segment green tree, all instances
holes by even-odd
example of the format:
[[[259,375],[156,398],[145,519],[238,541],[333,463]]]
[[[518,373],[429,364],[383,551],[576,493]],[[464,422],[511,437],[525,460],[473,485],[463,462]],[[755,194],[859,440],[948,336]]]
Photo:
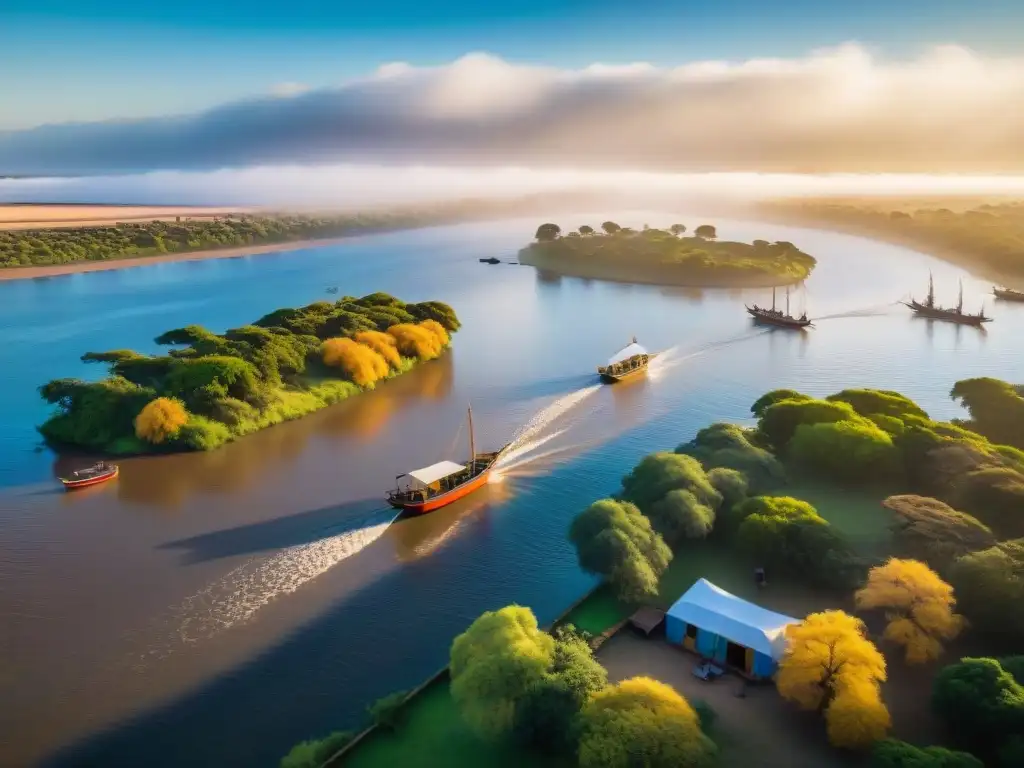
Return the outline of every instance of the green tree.
[[[686,226],[676,223],[678,224],[672,224],[670,228],[671,233],[677,237],[681,236],[686,230]]]
[[[548,241],[552,241],[558,238],[561,232],[561,228],[556,224],[550,223],[546,223],[539,226],[535,235],[537,240],[543,242]]]
[[[711,484],[700,462],[691,456],[667,452],[657,452],[646,456],[622,481],[624,497],[635,504],[645,513],[649,513],[654,503],[663,499],[670,490],[685,490],[691,492],[699,502],[716,509],[721,502],[721,497]]]
[[[717,756],[717,747],[702,731],[697,713],[689,703],[671,687],[650,678],[639,677],[623,681],[594,695],[581,714],[581,734],[579,750],[579,765],[583,768],[629,768],[640,764],[648,768],[703,768],[714,764]]]
[[[805,425],[846,421],[855,423],[865,422],[848,403],[802,398],[777,400],[763,409],[759,418],[758,431],[769,444],[780,450],[785,450],[799,426]]]
[[[715,509],[699,501],[695,495],[687,490],[675,489],[670,491],[660,500],[652,504],[648,516],[654,528],[670,546],[676,546],[684,540],[705,538],[712,530],[715,518]]]
[[[677,447],[674,452],[694,457],[708,470],[709,481],[714,469],[718,468],[734,470],[741,473],[746,479],[750,492],[757,494],[768,492],[785,482],[785,472],[781,463],[769,452],[753,444],[748,432],[733,424],[717,423],[699,431],[693,440]]]
[[[618,232],[622,229],[617,223],[610,221],[606,221],[602,223],[601,227],[604,232],[609,235],[612,235]]]
[[[1024,643],[1024,551],[1024,538],[995,544],[991,547],[960,557],[951,568],[949,580],[955,591],[959,610],[976,630],[1017,643]]]
[[[716,467],[709,470],[707,474],[709,481],[722,497],[722,509],[728,509],[745,500],[748,496],[749,484],[743,473],[737,470],[724,467]]]
[[[895,513],[891,527],[897,555],[924,561],[940,573],[946,574],[958,557],[993,546],[996,542],[990,529],[971,516],[956,510],[944,503],[933,498],[911,495],[895,495],[884,500],[883,505]]]
[[[762,396],[752,405],[750,409],[754,416],[759,419],[763,416],[765,410],[770,406],[776,403],[789,400],[798,401],[813,400],[810,396],[801,393],[791,389],[779,389],[770,391]]]
[[[958,381],[951,390],[951,397],[959,401],[971,414],[971,427],[994,442],[1007,444],[1024,449],[1024,399],[1018,390],[1006,382],[988,377],[969,379]]]
[[[862,389],[847,389],[825,398],[830,401],[846,402],[852,406],[856,412],[864,416],[873,415],[883,415],[900,419],[913,415],[928,420],[928,414],[910,399],[897,392],[886,390]]]
[[[793,457],[806,466],[811,467],[835,480],[844,481],[872,480],[893,475],[899,470],[899,453],[890,435],[869,422],[838,421],[829,423],[803,424],[799,425],[790,443],[790,451]]]
[[[304,741],[294,746],[280,762],[280,768],[321,768],[329,758],[349,743],[354,736],[348,732],[334,732],[319,740]]]
[[[697,227],[694,232],[695,236],[705,239],[715,239],[717,236],[717,232],[714,226],[705,224]]]
[[[643,602],[657,595],[659,578],[671,560],[671,552],[660,535],[653,529],[650,521],[631,503],[605,499],[594,503],[575,518],[570,526],[569,539],[575,546],[580,566],[583,570],[605,578],[621,599],[627,602]]]
[[[1009,537],[1024,536],[1024,475],[1010,467],[988,466],[964,474],[955,480],[954,502],[961,508],[975,516],[998,534]]]
[[[407,691],[398,691],[381,698],[368,707],[368,713],[374,725],[394,732],[399,726],[403,707],[409,695]]]
[[[589,236],[594,234],[594,228],[588,225],[583,225],[578,228],[580,235],[585,236]]]
[[[871,752],[870,761],[870,768],[984,768],[983,763],[971,754],[933,746],[923,748],[894,739],[885,739],[876,743]]]

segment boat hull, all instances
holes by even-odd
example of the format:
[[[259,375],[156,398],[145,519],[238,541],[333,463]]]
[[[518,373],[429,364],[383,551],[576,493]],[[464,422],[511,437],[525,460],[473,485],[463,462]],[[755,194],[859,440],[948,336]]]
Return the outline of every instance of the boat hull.
[[[992,290],[996,298],[1003,300],[1017,302],[1024,302],[1024,292],[1020,292],[1016,291],[996,288]]]
[[[651,362],[657,356],[654,354],[648,354],[648,362],[622,373],[613,373],[608,371],[606,367],[599,367],[597,370],[600,379],[603,383],[610,384],[620,382],[634,377],[647,371]]]
[[[802,320],[795,318],[790,318],[783,316],[775,316],[761,313],[747,306],[747,311],[757,322],[783,328],[798,330],[802,330],[812,325],[811,320]]]
[[[457,486],[443,493],[432,496],[422,500],[403,500],[399,498],[388,497],[388,502],[393,508],[402,510],[412,514],[424,514],[437,510],[463,498],[487,484],[497,462],[504,452],[510,446],[506,445],[494,455],[490,462],[476,475]]]
[[[66,491],[77,490],[101,484],[109,481],[117,477],[120,470],[116,467],[109,472],[87,478],[77,479],[69,479],[61,478],[61,481]]]
[[[958,324],[979,327],[992,319],[983,316],[958,313],[954,310],[947,310],[939,308],[933,308],[914,302],[904,304],[914,312],[916,316]]]

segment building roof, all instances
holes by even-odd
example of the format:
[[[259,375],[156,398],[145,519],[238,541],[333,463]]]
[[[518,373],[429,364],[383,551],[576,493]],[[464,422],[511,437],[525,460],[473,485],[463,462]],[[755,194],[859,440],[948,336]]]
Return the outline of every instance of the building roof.
[[[426,485],[428,485],[465,469],[465,465],[450,461],[442,461],[424,468],[419,469],[406,473],[411,477]]]
[[[608,365],[614,365],[614,364],[628,359],[637,355],[649,354],[646,349],[634,341],[634,342],[625,347],[608,360]]]
[[[649,635],[655,629],[664,621],[665,616],[665,612],[649,606],[645,606],[636,611],[630,618],[629,621],[632,625]]]
[[[701,578],[669,609],[668,616],[721,636],[733,642],[777,659],[781,657],[785,647],[784,627],[799,622],[795,618],[773,612],[738,597]]]

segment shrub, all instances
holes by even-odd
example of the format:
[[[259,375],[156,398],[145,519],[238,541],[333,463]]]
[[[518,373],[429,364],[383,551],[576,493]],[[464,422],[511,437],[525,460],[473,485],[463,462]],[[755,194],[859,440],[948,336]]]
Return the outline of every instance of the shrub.
[[[895,513],[892,528],[895,547],[899,555],[924,561],[941,573],[947,572],[958,557],[992,546],[995,540],[990,530],[972,516],[958,511],[936,499],[913,495],[889,496],[882,504]]]
[[[727,509],[745,500],[748,493],[748,482],[743,473],[737,470],[723,467],[716,467],[707,472],[708,480],[722,498],[722,508]]]
[[[156,445],[161,444],[177,436],[188,421],[189,415],[180,401],[170,398],[160,397],[147,404],[135,419],[135,433],[138,438]]]
[[[852,406],[857,413],[864,416],[879,415],[901,420],[908,416],[914,416],[924,419],[928,419],[928,414],[910,399],[897,392],[885,390],[863,389],[846,389],[825,399],[835,402],[845,402]]]
[[[812,399],[784,400],[775,403],[764,409],[759,421],[758,430],[772,446],[779,450],[784,450],[801,425],[811,425],[847,421],[856,423],[863,422],[851,406],[846,403]]]
[[[813,400],[810,396],[803,394],[791,389],[777,389],[769,392],[762,396],[752,405],[750,409],[752,413],[756,418],[760,418],[768,407],[784,400],[800,401]]]
[[[322,359],[325,365],[343,370],[348,377],[360,387],[369,387],[388,375],[390,368],[384,357],[372,348],[348,338],[332,338],[324,342],[321,348]]]
[[[648,516],[654,528],[670,546],[675,546],[685,539],[705,538],[713,528],[715,517],[715,510],[700,502],[690,491],[677,489],[668,492],[661,500],[654,503]]]
[[[398,324],[388,328],[387,332],[395,338],[398,349],[405,356],[418,358],[423,361],[436,358],[444,348],[437,335],[421,325],[403,324]]]
[[[658,452],[647,456],[622,480],[624,498],[632,502],[645,513],[649,512],[654,504],[662,499],[672,490],[687,490],[701,503],[716,508],[721,504],[721,497],[711,484],[699,461],[690,456],[666,452]]]
[[[395,337],[387,333],[378,331],[361,331],[355,334],[354,339],[357,343],[364,345],[374,350],[384,358],[392,369],[401,367],[402,359],[398,351]]]
[[[399,727],[402,708],[408,696],[408,691],[399,691],[381,698],[367,708],[373,724],[386,730],[394,731]]]
[[[953,566],[950,573],[950,582],[954,588],[960,610],[975,629],[1010,642],[1024,643],[1024,550],[1024,538],[995,544],[991,547],[963,556]]]
[[[853,481],[890,476],[899,468],[899,457],[890,435],[869,422],[838,421],[831,423],[805,424],[798,426],[790,445],[793,456],[807,466],[811,467],[836,480]]]
[[[770,453],[752,443],[747,432],[732,424],[717,423],[699,431],[693,441],[676,447],[676,453],[693,456],[711,471],[718,468],[736,470],[745,476],[751,492],[762,493],[772,490],[785,482],[785,473],[780,462]]]
[[[280,762],[280,768],[320,768],[328,759],[351,741],[354,736],[348,732],[334,732],[319,740],[304,741],[294,746]]]
[[[955,481],[954,504],[972,514],[999,534],[1009,537],[1024,536],[1024,475],[1008,467],[987,467],[970,472]]]
[[[871,753],[870,768],[984,768],[983,763],[975,757],[965,752],[953,751],[940,747],[933,746],[921,748],[895,739],[885,739],[876,743]]]

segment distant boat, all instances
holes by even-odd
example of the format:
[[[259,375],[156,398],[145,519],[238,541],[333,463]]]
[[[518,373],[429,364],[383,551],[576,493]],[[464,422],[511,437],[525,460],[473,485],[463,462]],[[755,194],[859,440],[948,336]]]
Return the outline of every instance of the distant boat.
[[[119,472],[119,466],[100,462],[90,467],[76,471],[69,476],[60,478],[65,490],[70,491],[101,484],[117,477]]]
[[[498,459],[509,445],[496,452],[476,453],[471,409],[468,409],[470,459],[464,463],[444,461],[397,476],[396,482],[408,477],[405,487],[398,487],[388,493],[387,500],[392,507],[420,514],[436,510],[462,498],[485,485]]]
[[[489,257],[487,258],[481,258],[478,260],[482,263],[493,264],[500,264],[500,259],[493,257]]]
[[[935,301],[933,279],[930,273],[929,278],[929,287],[927,297],[923,303],[912,298],[909,302],[902,302],[918,315],[922,317],[978,327],[992,319],[984,315],[984,306],[976,315],[963,312],[963,289],[961,280],[957,306],[953,308],[945,308],[936,305]]]
[[[631,343],[617,352],[608,362],[605,366],[598,367],[597,371],[604,383],[614,383],[636,375],[646,370],[650,362],[656,355],[649,352],[638,344],[636,336],[634,336]]]
[[[1024,302],[1024,292],[1006,288],[1000,288],[993,286],[992,292],[997,298],[1010,301],[1020,302]]]
[[[786,289],[786,312],[776,309],[776,292],[773,286],[773,299],[771,308],[763,308],[756,305],[745,307],[749,314],[758,322],[774,325],[780,327],[792,329],[802,329],[813,326],[805,311],[800,317],[791,316],[789,309],[789,288]]]
[[[336,294],[339,292],[339,288],[337,286],[333,286],[326,289],[326,293],[331,294]]]

